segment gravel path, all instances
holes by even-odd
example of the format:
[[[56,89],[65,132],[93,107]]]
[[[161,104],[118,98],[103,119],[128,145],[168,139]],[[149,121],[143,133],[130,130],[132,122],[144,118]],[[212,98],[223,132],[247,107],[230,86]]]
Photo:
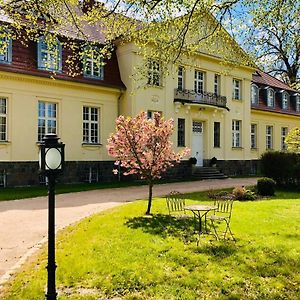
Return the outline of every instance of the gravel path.
[[[39,197],[35,198],[11,201],[4,201],[0,202],[0,287],[24,262],[29,257],[46,241],[47,231],[47,197]],[[101,211],[132,201],[139,199],[146,199],[148,194],[148,186],[106,189],[75,193],[56,195],[56,231],[79,220]],[[232,178],[217,180],[209,180],[163,184],[154,186],[153,192],[154,196],[162,196],[173,190],[177,190],[181,192],[190,192],[221,188],[256,184],[258,178],[245,178],[233,179]]]

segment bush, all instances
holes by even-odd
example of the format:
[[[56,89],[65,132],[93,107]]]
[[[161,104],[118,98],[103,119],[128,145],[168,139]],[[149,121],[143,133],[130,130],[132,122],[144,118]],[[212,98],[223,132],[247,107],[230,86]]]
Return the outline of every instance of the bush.
[[[189,159],[189,163],[192,165],[194,165],[198,162],[197,161],[196,157],[190,157]]]
[[[236,200],[255,200],[257,198],[254,192],[250,190],[249,190],[242,186],[243,187],[235,187],[232,192],[233,198]]]
[[[264,153],[261,157],[261,167],[263,175],[266,177],[272,178],[276,183],[278,185],[285,186],[289,186],[298,185],[300,181],[300,172],[299,174],[300,166],[300,155],[295,153],[274,151],[269,151]]]
[[[209,190],[207,193],[208,198],[216,200],[214,199],[223,199],[227,198],[231,196],[231,195],[232,194],[227,191],[221,191]]]
[[[265,177],[260,179],[257,182],[257,191],[259,195],[266,196],[273,196],[275,193],[275,187],[276,183],[273,179]]]

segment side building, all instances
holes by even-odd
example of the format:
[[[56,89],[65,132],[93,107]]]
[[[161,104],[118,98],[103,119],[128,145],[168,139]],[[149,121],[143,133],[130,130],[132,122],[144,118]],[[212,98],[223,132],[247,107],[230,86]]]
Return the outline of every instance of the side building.
[[[119,110],[118,105],[125,88],[120,78],[117,58],[114,52],[112,58],[106,62],[105,66],[92,52],[97,49],[89,51],[83,63],[77,62],[77,67],[83,71],[81,75],[69,76],[67,61],[71,50],[61,40],[57,40],[55,45],[50,47],[41,36],[38,42],[29,42],[25,45],[17,40],[4,40],[7,46],[0,56],[0,186],[32,185],[42,183],[46,180],[38,175],[38,158],[39,144],[45,133],[56,133],[66,145],[66,171],[63,178],[64,182],[95,182],[103,180],[111,180],[113,163],[107,154],[105,145],[109,134],[114,131],[115,125],[113,121],[118,116]],[[98,40],[100,47],[102,40]]]

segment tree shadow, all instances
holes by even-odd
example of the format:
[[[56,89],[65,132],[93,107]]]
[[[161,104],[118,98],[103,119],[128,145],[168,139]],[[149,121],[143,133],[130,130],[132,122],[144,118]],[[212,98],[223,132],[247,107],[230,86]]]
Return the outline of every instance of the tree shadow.
[[[169,215],[159,214],[149,216],[143,216],[131,218],[126,221],[125,225],[133,229],[142,229],[144,233],[149,233],[154,235],[158,235],[164,238],[171,236],[178,238],[182,238],[186,240],[187,238],[192,236],[194,231],[194,222],[193,218],[176,218]]]

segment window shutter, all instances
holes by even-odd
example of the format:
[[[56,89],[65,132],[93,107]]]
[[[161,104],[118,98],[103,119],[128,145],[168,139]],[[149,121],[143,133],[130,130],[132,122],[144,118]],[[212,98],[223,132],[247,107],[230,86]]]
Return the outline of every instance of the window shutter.
[[[8,63],[12,63],[12,40],[10,37],[8,40],[8,46],[7,57],[7,61]]]
[[[62,46],[60,41],[58,40],[57,39],[58,54],[58,71],[62,71]]]
[[[40,70],[42,67],[42,65],[41,50],[43,42],[43,38],[41,37],[40,37],[37,42],[37,58],[38,64],[37,66]]]

